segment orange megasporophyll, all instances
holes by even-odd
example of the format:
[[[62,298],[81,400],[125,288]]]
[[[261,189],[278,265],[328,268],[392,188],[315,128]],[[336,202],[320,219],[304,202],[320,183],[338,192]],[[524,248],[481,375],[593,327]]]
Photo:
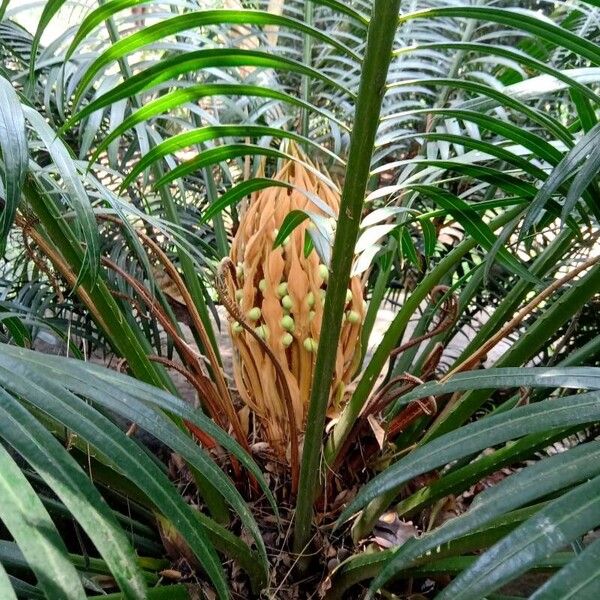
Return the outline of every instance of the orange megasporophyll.
[[[234,376],[242,399],[259,419],[263,434],[279,458],[289,457],[290,438],[288,413],[273,358],[280,366],[279,373],[287,382],[296,425],[300,431],[304,428],[316,355],[320,337],[324,304],[329,273],[314,249],[306,257],[304,238],[308,225],[306,221],[295,229],[280,247],[273,248],[274,241],[285,217],[292,210],[301,209],[322,215],[324,214],[310,198],[314,194],[337,214],[340,200],[339,193],[316,176],[306,165],[307,159],[301,156],[297,161],[289,160],[273,178],[295,185],[296,190],[272,186],[254,194],[243,215],[229,255],[236,271],[230,275],[229,288],[245,325],[251,327],[258,335],[259,341],[232,317],[230,324],[230,332],[234,348]],[[330,410],[337,409],[345,388],[356,370],[360,354],[360,332],[365,313],[361,282],[358,278],[352,278],[349,285],[340,340],[337,351],[335,371],[330,393]],[[308,195],[298,190],[307,190]]]

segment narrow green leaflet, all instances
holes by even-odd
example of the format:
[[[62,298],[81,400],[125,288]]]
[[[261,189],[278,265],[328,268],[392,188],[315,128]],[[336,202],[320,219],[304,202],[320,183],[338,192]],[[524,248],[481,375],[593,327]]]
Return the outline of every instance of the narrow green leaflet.
[[[459,17],[509,25],[521,31],[525,31],[559,47],[565,48],[589,60],[595,65],[600,65],[600,48],[597,44],[555,24],[532,11],[517,9],[505,9],[475,6],[464,6],[454,7],[450,6],[417,11],[400,16],[399,20],[400,24],[414,19],[434,17]]]
[[[472,208],[469,204],[457,196],[441,188],[430,185],[409,185],[408,188],[427,196],[448,211],[485,250],[492,250],[497,239],[492,230]],[[526,281],[537,283],[538,279],[530,273],[529,269],[518,260],[502,246],[497,251],[498,260]]]
[[[19,394],[74,431],[96,448],[146,494],[158,508],[180,528],[180,532],[189,542],[203,564],[210,565],[211,555],[202,538],[197,537],[195,527],[191,526],[188,508],[165,477],[136,445],[97,411],[65,389],[39,374],[15,364],[10,377],[4,368],[0,368],[0,380],[3,386]],[[192,465],[209,480],[222,495],[223,499],[235,509],[244,524],[252,534],[261,553],[266,567],[266,553],[258,527],[247,505],[233,484],[200,447],[178,429],[171,420],[131,399],[126,403],[121,403],[113,391],[104,386],[101,395],[92,387],[79,386],[76,391],[94,399],[101,398],[102,404],[142,427],[177,451]]]
[[[439,132],[432,132],[428,133],[420,133],[418,137],[428,141],[442,141],[482,152],[486,155],[481,157],[481,162],[495,158],[508,163],[540,180],[545,180],[547,177],[547,173],[526,159],[498,145],[489,142],[454,134]],[[415,134],[411,132],[404,137],[411,140],[415,138]],[[384,165],[386,171],[390,165]],[[402,138],[396,138],[398,142]]]
[[[0,76],[0,154],[2,158],[4,174],[4,204],[1,208],[0,215],[0,255],[6,243],[6,239],[15,217],[21,194],[21,188],[28,166],[28,147],[24,116],[18,96],[11,83],[5,78]]]
[[[232,437],[225,432],[199,410],[195,410],[186,402],[161,389],[126,375],[91,363],[55,356],[45,355],[21,348],[0,344],[0,365],[17,373],[28,364],[30,369],[39,373],[50,380],[56,379],[57,372],[65,386],[72,391],[88,397],[101,404],[107,404],[113,410],[134,421],[144,415],[144,408],[153,407],[151,418],[156,418],[157,408],[167,411],[193,423],[208,434],[221,446],[232,453],[256,478],[276,514],[277,505],[259,467]],[[115,388],[119,389],[119,394],[111,395],[107,392]],[[167,436],[165,442],[170,443]],[[23,370],[24,378],[27,371]]]
[[[0,5],[0,21],[2,21],[10,0],[2,0],[2,2]],[[1,564],[0,566],[0,571],[1,569]]]
[[[528,570],[535,562],[548,556],[598,525],[600,521],[600,477],[596,477],[565,494],[548,505],[486,552],[437,596],[438,600],[478,600]]]
[[[277,57],[267,52],[226,48],[204,49],[169,57],[133,75],[110,91],[92,101],[64,124],[63,129],[69,128],[77,121],[108,105],[165,82],[172,81],[179,75],[210,68],[253,67],[291,71],[325,83],[353,97],[353,94],[333,79],[297,61],[281,57]],[[86,89],[78,86],[74,103],[78,104]]]
[[[589,186],[593,186],[597,176],[600,171],[600,147],[596,146],[585,161],[582,167],[575,177],[572,183],[562,208],[561,218],[564,222],[571,214],[577,203]],[[597,195],[593,195],[592,203],[597,202]],[[598,207],[589,206],[595,212]]]
[[[550,198],[565,181],[572,176],[575,170],[586,157],[592,152],[597,149],[598,141],[600,137],[600,124],[598,124],[582,137],[573,149],[568,152],[556,167],[552,171],[548,178],[538,192],[530,205],[522,226],[522,231],[527,232],[533,225],[546,203]]]
[[[490,416],[455,430],[419,447],[408,456],[388,468],[363,487],[355,498],[346,508],[338,520],[338,525],[366,506],[370,501],[412,479],[418,475],[511,439],[515,439],[531,433],[557,428],[594,422],[600,418],[600,390],[572,396],[547,400],[527,406],[519,407],[505,413]]]
[[[254,85],[220,83],[196,85],[175,90],[159,97],[140,108],[129,116],[119,125],[107,135],[100,140],[90,162],[95,161],[100,153],[114,140],[138,124],[165,112],[181,106],[186,103],[197,101],[205,97],[221,95],[229,97],[238,95],[269,98],[310,110],[325,117],[345,129],[349,128],[327,111],[284,92]]]
[[[448,521],[430,533],[409,540],[400,547],[373,582],[372,590],[379,589],[399,571],[404,569],[416,559],[446,543],[477,530],[501,515],[531,503],[549,494],[596,476],[600,471],[600,442],[592,442],[552,456],[534,464],[503,480],[499,484],[487,489],[476,497],[468,512]]]
[[[246,143],[242,144],[233,143],[218,146],[200,151],[198,155],[180,164],[168,172],[153,185],[156,189],[179,178],[184,177],[202,168],[224,161],[245,156],[259,156],[289,160],[298,162],[303,167],[332,188],[337,189],[336,184],[312,165],[296,157],[275,148]],[[317,203],[327,213],[331,210],[323,201]],[[317,197],[313,194],[309,194],[314,201]],[[304,189],[305,194],[309,193]]]
[[[215,139],[227,137],[248,137],[257,138],[263,136],[268,136],[278,138],[292,139],[300,143],[307,143],[324,152],[336,161],[341,162],[339,158],[316,142],[308,139],[296,133],[271,127],[256,125],[216,125],[214,126],[207,126],[181,133],[171,137],[154,147],[141,158],[123,182],[122,188],[127,187],[139,174],[156,161],[181,149]]]
[[[222,597],[227,597],[227,589],[220,563],[213,548],[207,543],[205,533],[196,526],[196,520],[191,510],[153,460],[131,438],[124,436],[122,431],[94,408],[57,384],[46,379],[43,388],[35,384],[37,376],[30,373],[29,379],[25,379],[12,371],[10,380],[7,372],[2,369],[0,376],[4,387],[19,395],[88,442],[101,453],[104,458],[137,486],[175,526],[189,544]]]
[[[442,383],[435,381],[425,383],[404,395],[393,406],[388,416],[393,417],[401,407],[414,400],[432,395],[439,396],[457,391],[521,387],[533,387],[600,390],[600,368],[596,367],[505,367],[503,368],[490,368],[459,373]]]
[[[73,53],[89,34],[99,25],[117,13],[128,8],[151,2],[152,0],[110,0],[87,15],[81,24],[71,44],[67,53],[67,57],[71,56]],[[341,3],[336,0],[321,0],[316,3],[325,5],[344,14],[345,14],[365,25],[367,24],[366,19],[357,12]]]
[[[425,506],[429,506],[439,499],[454,493],[460,493],[486,476],[495,472],[507,465],[515,464],[532,456],[555,442],[562,440],[572,432],[575,433],[578,427],[570,429],[562,429],[528,435],[516,441],[511,441],[493,452],[480,456],[475,460],[459,468],[452,469],[441,478],[421,488],[416,492],[396,504],[395,509],[399,515],[411,514]]]
[[[568,600],[595,600],[600,597],[600,539],[596,539],[570,562],[530,596],[530,600]]]
[[[24,107],[25,117],[42,140],[52,158],[53,162],[61,177],[65,186],[71,206],[77,215],[77,220],[85,245],[85,256],[81,271],[78,275],[78,284],[83,276],[89,273],[91,279],[90,286],[94,283],[98,273],[100,258],[100,247],[98,229],[93,209],[83,183],[82,178],[68,149],[40,113],[29,107]]]
[[[176,16],[146,27],[130,35],[119,40],[97,58],[86,70],[85,74],[78,85],[79,93],[87,88],[101,70],[113,62],[118,60],[131,53],[140,50],[146,46],[169,36],[178,34],[191,29],[214,25],[251,25],[284,27],[294,29],[332,46],[337,50],[359,62],[361,58],[347,47],[326,34],[297,20],[280,15],[256,10],[233,10],[219,9],[194,12]],[[67,54],[68,58],[76,48],[72,45]]]
[[[474,123],[488,130],[493,133],[522,146],[530,150],[533,155],[547,161],[552,165],[558,164],[563,157],[562,153],[546,140],[528,130],[506,121],[471,110],[452,108],[418,108],[389,115],[382,119],[383,122],[392,121],[409,116],[428,115],[433,115],[445,118],[454,118]]]
[[[1,597],[7,600],[17,600],[17,597],[12,585],[11,584],[11,579],[7,574],[1,562],[0,565],[0,597]]]
[[[291,233],[302,223],[306,220],[311,218],[310,212],[298,209],[290,211],[283,220],[273,244],[273,248],[277,248],[283,244]]]
[[[481,54],[486,57],[497,56],[527,66],[532,70],[550,75],[565,84],[568,88],[577,90],[581,95],[597,105],[600,104],[600,98],[592,89],[568,75],[569,70],[560,70],[552,65],[536,59],[522,51],[513,49],[503,46],[486,43],[462,41],[458,42],[448,41],[417,44],[395,50],[395,56],[401,56],[418,51],[437,50],[466,51]],[[483,109],[485,99],[476,104]]]
[[[113,514],[88,477],[53,435],[43,426],[14,398],[0,388],[0,437],[9,444],[35,469],[63,503],[88,535],[110,568],[120,588],[132,598],[143,600],[146,596],[146,586],[142,575],[136,563],[135,555],[124,532],[118,524]]]
[[[253,144],[227,144],[203,150],[196,156],[188,160],[183,162],[169,171],[160,179],[155,184],[155,188],[165,185],[179,178],[182,178],[203,168],[217,163],[223,161],[244,156],[262,156],[276,158],[281,158],[293,160],[293,157],[281,151],[276,149]],[[217,203],[216,201],[208,210],[212,212],[216,210],[215,214],[220,211],[213,208]],[[208,220],[207,216],[204,220]]]
[[[7,528],[20,548],[37,578],[39,586],[43,589],[48,598],[59,600],[70,600],[85,599],[85,593],[78,574],[68,558],[67,550],[51,518],[36,493],[6,449],[0,444],[0,519]],[[0,576],[0,591],[2,585]],[[2,594],[2,598],[9,597]]]
[[[104,3],[86,16],[81,23],[73,40],[66,54],[67,60],[74,52],[83,41],[96,27],[110,18],[117,13],[129,8],[155,1],[156,0],[111,0]]]
[[[29,76],[29,82],[31,86],[34,80],[37,55],[41,38],[46,28],[52,19],[66,1],[64,0],[47,0],[44,5],[44,8],[39,20],[37,28],[31,44],[31,54]]]
[[[493,100],[495,105],[508,107],[525,116],[529,117],[533,123],[537,123],[546,129],[569,147],[573,146],[573,137],[566,127],[552,117],[527,105],[511,94],[511,87],[509,86],[500,91],[484,84],[468,80],[440,78],[422,78],[413,80],[408,80],[390,84],[388,90],[394,90],[413,85],[431,85],[448,87],[453,90],[462,89],[477,94],[478,98],[461,102],[452,106],[459,109],[485,112],[479,105],[486,98]]]
[[[342,14],[349,16],[363,26],[367,26],[369,21],[364,15],[354,9],[346,3],[335,0],[308,0],[308,1],[318,5],[326,6]]]
[[[205,211],[201,218],[201,223],[207,222],[224,209],[238,202],[243,198],[257,191],[271,187],[280,187],[293,190],[294,186],[286,182],[265,178],[253,178],[242,182],[233,187],[224,194]]]

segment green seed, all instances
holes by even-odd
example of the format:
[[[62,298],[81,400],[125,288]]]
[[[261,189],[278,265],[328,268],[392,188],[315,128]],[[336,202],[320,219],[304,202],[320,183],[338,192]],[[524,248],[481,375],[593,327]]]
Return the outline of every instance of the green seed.
[[[352,291],[349,288],[346,293],[346,303],[348,303],[352,301],[353,297]]]
[[[241,325],[238,321],[234,321],[232,324],[232,332],[236,334],[240,333],[243,331],[243,327]]]
[[[265,279],[261,279],[258,286],[260,291],[263,292],[266,290],[267,284],[266,280]]]
[[[281,341],[283,346],[287,348],[288,347],[292,344],[294,338],[293,337],[290,333],[286,333],[282,336]]]
[[[269,330],[267,326],[263,324],[256,328],[255,327],[255,331],[260,338],[264,340],[268,338],[269,334]]]
[[[289,295],[285,295],[281,300],[281,303],[284,308],[288,310],[291,310],[293,306],[293,302],[291,297]]]
[[[308,293],[306,298],[308,307],[311,308],[314,306],[315,300],[314,294],[312,291]]]
[[[236,276],[239,278],[243,277],[243,264],[240,262],[238,262],[236,266]]]
[[[352,324],[358,324],[361,322],[361,318],[358,312],[352,310],[347,313],[347,317],[348,321]]]
[[[312,338],[306,338],[303,343],[304,348],[307,352],[311,352],[313,353],[317,351],[317,342]]]
[[[277,290],[277,294],[280,299],[286,295],[287,295],[288,290],[288,286],[287,282],[283,282],[278,285]]]
[[[291,316],[287,315],[281,319],[280,323],[283,329],[287,331],[293,331],[295,327],[294,319]]]
[[[252,321],[254,321],[258,320],[261,316],[261,309],[258,307],[254,307],[248,311],[247,314],[247,318]]]
[[[241,289],[239,289],[235,291],[235,297],[237,301],[239,301],[243,298],[244,294],[243,290]]]
[[[322,264],[320,264],[318,268],[318,273],[321,278],[324,282],[327,282],[329,277],[329,271],[326,265]]]

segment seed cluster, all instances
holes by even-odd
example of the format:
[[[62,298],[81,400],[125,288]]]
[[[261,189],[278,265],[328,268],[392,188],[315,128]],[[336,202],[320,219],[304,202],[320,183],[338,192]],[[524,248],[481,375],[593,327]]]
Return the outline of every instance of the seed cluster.
[[[271,187],[255,194],[248,205],[233,243],[230,257],[236,266],[235,280],[230,282],[241,313],[257,334],[270,348],[282,368],[291,391],[296,423],[303,427],[305,421],[316,354],[318,347],[329,274],[327,266],[322,263],[314,250],[304,257],[304,237],[307,225],[303,224],[296,228],[280,247],[273,249],[273,242],[284,218],[291,210],[302,209],[322,213],[306,195],[295,189]],[[285,456],[289,445],[284,399],[280,397],[273,362],[264,349],[237,321],[231,321],[230,327],[234,348],[234,376],[242,398],[258,416],[272,446],[281,456]],[[343,326],[336,356],[335,376],[331,391],[331,402],[340,397],[355,371],[360,353],[360,330],[365,311],[361,285],[357,278],[352,278],[347,294]],[[298,161],[288,161],[275,177],[316,195],[337,213],[339,209],[339,195]]]

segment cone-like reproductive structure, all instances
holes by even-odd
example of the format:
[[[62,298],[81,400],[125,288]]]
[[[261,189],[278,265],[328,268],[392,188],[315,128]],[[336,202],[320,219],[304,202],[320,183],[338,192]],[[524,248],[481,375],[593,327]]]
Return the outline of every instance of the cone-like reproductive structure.
[[[306,221],[295,229],[280,247],[274,248],[273,244],[284,219],[292,210],[301,209],[326,216],[309,197],[315,195],[338,215],[340,198],[338,193],[307,167],[309,161],[296,150],[301,160],[287,162],[274,178],[294,185],[295,189],[269,187],[253,195],[242,218],[231,248],[230,258],[236,267],[236,276],[229,286],[241,314],[275,356],[287,381],[296,424],[300,431],[304,428],[317,349],[319,342],[329,272],[314,249],[305,257],[305,235],[311,223]],[[258,417],[265,439],[280,458],[289,457],[289,419],[273,361],[260,343],[233,318],[229,325],[234,348],[234,376],[241,398]],[[349,284],[340,339],[336,357],[335,372],[330,391],[330,412],[334,413],[339,407],[345,389],[355,372],[360,355],[360,332],[365,310],[360,280],[354,276]]]

